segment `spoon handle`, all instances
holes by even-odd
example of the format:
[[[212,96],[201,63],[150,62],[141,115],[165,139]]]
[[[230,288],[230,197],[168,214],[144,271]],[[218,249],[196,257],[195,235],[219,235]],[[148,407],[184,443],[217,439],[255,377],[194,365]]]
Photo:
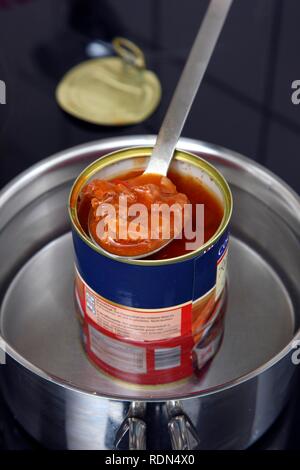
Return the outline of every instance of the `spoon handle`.
[[[147,167],[144,173],[154,173],[166,175],[173,156],[174,151],[198,89],[206,70],[226,18],[233,0],[211,0],[208,8],[197,35],[179,81],[166,114],[161,127],[150,159]]]

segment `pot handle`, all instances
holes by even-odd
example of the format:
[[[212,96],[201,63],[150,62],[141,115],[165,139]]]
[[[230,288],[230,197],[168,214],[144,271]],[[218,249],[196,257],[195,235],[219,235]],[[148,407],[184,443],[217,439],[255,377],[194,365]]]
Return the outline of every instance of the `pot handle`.
[[[118,449],[124,442],[128,437],[128,446],[129,450],[146,450],[146,424],[143,418],[145,413],[146,408],[146,404],[143,402],[132,402],[129,408],[129,410],[125,419],[119,428],[116,435],[115,442],[115,447]]]
[[[167,412],[169,417],[168,428],[171,441],[171,445],[173,450],[192,450],[198,447],[200,443],[200,439],[196,430],[193,424],[190,419],[183,411],[179,401],[168,401],[167,404]],[[194,441],[194,444],[191,443]]]

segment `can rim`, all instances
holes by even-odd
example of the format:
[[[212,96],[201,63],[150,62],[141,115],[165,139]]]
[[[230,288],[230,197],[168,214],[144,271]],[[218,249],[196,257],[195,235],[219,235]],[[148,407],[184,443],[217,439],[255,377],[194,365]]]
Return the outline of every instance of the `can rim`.
[[[100,157],[85,168],[78,176],[72,186],[68,200],[68,211],[72,226],[81,239],[92,249],[98,253],[112,260],[123,263],[128,264],[149,266],[162,265],[166,265],[181,262],[201,255],[216,243],[225,231],[228,226],[232,213],[233,202],[231,190],[227,182],[221,173],[211,164],[204,159],[190,152],[178,149],[175,150],[174,160],[191,163],[205,171],[218,186],[222,193],[224,200],[224,213],[220,224],[217,230],[211,238],[197,249],[181,256],[159,260],[137,259],[134,260],[130,259],[114,257],[100,247],[95,245],[84,232],[79,221],[77,211],[77,203],[80,192],[86,182],[100,170],[114,163],[131,158],[141,158],[151,156],[153,146],[136,146],[134,147],[129,147],[114,151]]]

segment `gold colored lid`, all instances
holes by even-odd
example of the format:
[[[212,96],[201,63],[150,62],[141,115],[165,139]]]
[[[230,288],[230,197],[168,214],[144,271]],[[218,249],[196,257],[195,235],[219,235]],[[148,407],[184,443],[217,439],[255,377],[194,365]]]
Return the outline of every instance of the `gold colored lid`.
[[[59,104],[65,111],[78,118],[95,124],[119,126],[137,123],[143,121],[156,109],[161,97],[161,88],[160,83],[156,75],[145,68],[145,62],[143,53],[135,44],[123,38],[116,38],[112,43],[118,56],[93,59],[83,62],[73,68],[63,77],[56,90],[56,98]]]

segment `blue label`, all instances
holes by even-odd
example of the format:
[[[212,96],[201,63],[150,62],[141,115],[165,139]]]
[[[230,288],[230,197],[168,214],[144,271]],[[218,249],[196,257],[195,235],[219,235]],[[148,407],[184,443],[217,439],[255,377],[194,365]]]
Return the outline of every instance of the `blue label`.
[[[73,236],[77,267],[81,276],[92,289],[103,297],[111,301],[128,307],[156,309],[179,305],[201,297],[214,287],[216,280],[217,261],[222,255],[228,242],[228,233],[225,233],[215,245],[202,255],[176,263],[158,265],[152,266],[128,264],[103,256],[91,248],[73,230]]]

